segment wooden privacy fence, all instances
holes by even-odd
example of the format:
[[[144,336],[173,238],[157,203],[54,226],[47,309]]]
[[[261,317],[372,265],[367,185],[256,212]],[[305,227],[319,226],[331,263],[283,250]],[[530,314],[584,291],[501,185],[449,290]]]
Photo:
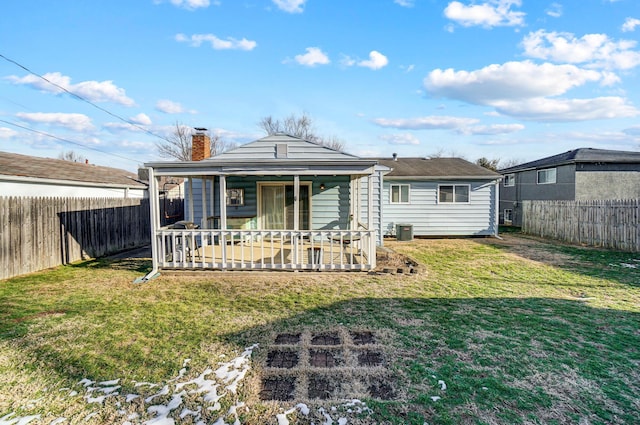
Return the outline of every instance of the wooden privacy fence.
[[[580,201],[523,201],[523,222],[522,229],[524,233],[561,240],[575,244],[581,244],[623,251],[640,252],[640,200],[602,200]]]
[[[148,199],[96,198],[47,198],[25,197],[0,197],[0,280],[88,258],[95,258],[131,248],[143,246],[150,243],[149,205]]]

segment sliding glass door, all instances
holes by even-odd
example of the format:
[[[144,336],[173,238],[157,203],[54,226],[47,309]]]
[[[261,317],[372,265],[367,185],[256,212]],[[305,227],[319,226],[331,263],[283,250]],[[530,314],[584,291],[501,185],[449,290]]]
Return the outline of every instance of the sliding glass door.
[[[294,227],[294,188],[293,184],[266,183],[259,186],[260,194],[260,216],[262,229],[269,230],[292,230]],[[299,226],[300,230],[310,230],[310,183],[300,183],[300,190],[299,213]]]

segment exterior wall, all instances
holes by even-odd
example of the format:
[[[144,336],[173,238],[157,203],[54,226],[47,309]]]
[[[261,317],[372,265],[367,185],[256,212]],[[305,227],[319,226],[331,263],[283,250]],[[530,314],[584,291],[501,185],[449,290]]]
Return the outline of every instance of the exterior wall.
[[[378,170],[372,177],[373,193],[373,223],[369,225],[370,229],[376,229],[376,244],[382,247],[384,234],[383,227],[382,186],[383,176],[382,171]],[[368,188],[368,179],[365,177],[361,179],[361,192],[363,197],[360,212],[360,222],[367,224],[368,210],[368,202],[367,198]]]
[[[313,230],[349,229],[350,176],[321,176],[317,177],[305,176],[300,176],[300,183],[311,182],[311,225]],[[256,177],[251,176],[243,177],[228,176],[226,180],[226,188],[244,188],[245,206],[227,206],[227,219],[257,217],[258,213],[258,197],[257,192],[258,182],[285,182],[293,184],[293,176],[281,177],[274,176]],[[185,219],[193,222],[202,225],[202,179],[194,178],[193,183],[193,217],[190,213],[188,183],[185,184]],[[214,187],[214,212],[210,212],[210,190],[211,180],[207,180],[207,216],[219,216],[219,179],[216,177]],[[325,190],[320,189],[321,184],[325,184]]]
[[[135,189],[100,187],[95,187],[82,185],[64,184],[50,184],[43,182],[11,181],[6,181],[0,180],[0,193],[4,196],[48,197],[94,198],[128,198],[139,199],[148,197],[148,193],[146,188]]]
[[[460,181],[421,181],[386,180],[383,185],[382,202],[384,211],[383,222],[383,230],[385,235],[394,235],[396,224],[413,224],[413,236],[459,236],[482,235],[495,235],[497,227],[497,218],[495,213],[496,187],[494,182]],[[444,184],[470,184],[470,202],[462,204],[448,203],[438,203],[438,186]],[[409,204],[390,204],[390,184],[410,184]]]
[[[551,168],[556,168],[556,183],[552,184],[537,184],[537,170],[529,170],[513,173],[515,176],[515,186],[506,187],[501,182],[500,193],[500,215],[502,216],[505,209],[511,209],[513,212],[513,219],[512,224],[515,226],[522,226],[522,200],[575,200],[576,195],[575,190],[576,181],[575,164],[570,164]]]
[[[620,199],[640,199],[640,171],[578,171],[576,174],[576,189],[575,200],[597,200]]]

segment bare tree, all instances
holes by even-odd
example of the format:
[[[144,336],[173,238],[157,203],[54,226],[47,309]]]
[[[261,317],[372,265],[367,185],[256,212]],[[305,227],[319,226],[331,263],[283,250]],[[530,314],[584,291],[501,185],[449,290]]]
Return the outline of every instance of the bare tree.
[[[264,117],[259,121],[258,126],[265,131],[267,135],[273,135],[279,133],[284,133],[296,137],[339,151],[343,151],[345,147],[345,142],[334,136],[330,137],[325,137],[318,135],[313,127],[312,118],[305,113],[300,116],[293,114],[281,120],[275,119],[271,116]]]
[[[485,157],[482,157],[476,160],[476,164],[492,171],[497,171],[500,160],[499,158],[489,159]]]
[[[191,160],[191,154],[193,129],[176,121],[174,130],[172,134],[168,136],[166,140],[156,143],[159,154],[164,157],[168,157],[183,161],[187,161]],[[222,139],[219,134],[214,134],[207,130],[210,141],[210,147],[211,157],[231,149],[237,147],[237,143],[227,142]]]
[[[72,150],[68,151],[64,151],[58,155],[58,159],[59,159],[72,162],[79,162],[83,163],[87,161],[87,159],[83,156],[79,154]]]
[[[499,169],[504,169],[516,166],[522,164],[526,161],[524,160],[512,158],[504,161],[501,161],[499,165]]]

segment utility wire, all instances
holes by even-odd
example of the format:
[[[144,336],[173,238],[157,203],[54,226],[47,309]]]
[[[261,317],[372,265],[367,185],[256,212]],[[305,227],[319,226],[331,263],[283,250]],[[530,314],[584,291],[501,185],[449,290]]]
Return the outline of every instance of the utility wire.
[[[141,161],[137,160],[113,153],[103,151],[99,149],[95,148],[67,139],[51,134],[30,128],[16,123],[0,119],[0,122],[4,123],[35,133],[42,135],[64,142],[79,146],[83,148],[93,150],[104,154],[109,155],[116,157],[139,164]]]
[[[15,65],[29,73],[62,90],[78,100],[85,102],[94,107],[106,113],[111,116],[139,129],[148,134],[164,141],[171,142],[171,141],[164,137],[154,133],[143,127],[106,109],[75,93],[62,86],[31,70],[25,66],[1,54],[0,53],[0,58]]]

